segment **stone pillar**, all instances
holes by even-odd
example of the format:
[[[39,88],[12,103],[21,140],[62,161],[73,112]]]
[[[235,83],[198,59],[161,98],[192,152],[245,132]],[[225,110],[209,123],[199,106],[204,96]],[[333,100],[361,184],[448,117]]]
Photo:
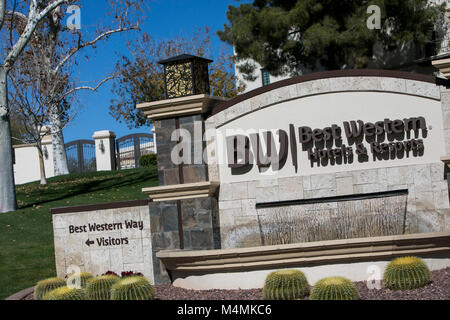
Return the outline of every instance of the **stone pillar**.
[[[116,136],[114,132],[106,130],[107,131],[99,131],[94,133],[93,138],[95,142],[96,157],[97,171],[109,171],[116,170],[116,163],[115,140]]]
[[[169,282],[170,278],[165,269],[156,255],[160,250],[201,250],[220,249],[221,243],[218,216],[218,200],[216,194],[219,184],[215,181],[210,181],[208,173],[208,165],[202,161],[194,163],[194,155],[203,154],[206,144],[203,140],[203,134],[205,129],[204,114],[215,105],[224,101],[224,98],[212,97],[206,94],[177,98],[142,104],[138,106],[154,124],[155,140],[158,148],[157,152],[159,187],[153,188],[147,188],[143,190],[153,201],[150,205],[151,230],[152,234],[153,266],[156,284]],[[183,129],[191,135],[191,163],[175,164],[171,157],[172,151],[179,141],[172,141],[172,133],[178,129]]]

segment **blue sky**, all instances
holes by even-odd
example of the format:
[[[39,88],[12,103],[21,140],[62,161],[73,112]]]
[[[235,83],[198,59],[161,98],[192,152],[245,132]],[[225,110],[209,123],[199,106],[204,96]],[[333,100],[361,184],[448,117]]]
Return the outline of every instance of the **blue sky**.
[[[211,30],[213,45],[224,45],[215,34],[217,30],[222,29],[224,24],[227,23],[226,16],[228,5],[238,6],[239,2],[232,0],[156,0],[148,2],[149,10],[146,14],[148,18],[140,28],[156,39],[169,39],[181,34],[188,35],[194,32],[197,27],[208,26]],[[109,113],[109,103],[112,96],[111,89],[111,84],[106,84],[96,93],[83,93],[78,95],[78,99],[82,107],[78,116],[64,131],[65,142],[81,139],[90,139],[95,131],[106,130],[114,131],[118,137],[133,133],[149,132],[150,128],[146,127],[130,130],[126,124],[117,122]],[[94,85],[113,69],[118,57],[117,53],[126,54],[125,42],[131,40],[137,36],[137,31],[127,34],[115,35],[105,42],[101,42],[95,51],[95,55],[87,61],[83,59],[75,75],[84,84]],[[99,0],[82,0],[81,19],[82,28],[93,29],[100,20],[104,19],[105,1]]]

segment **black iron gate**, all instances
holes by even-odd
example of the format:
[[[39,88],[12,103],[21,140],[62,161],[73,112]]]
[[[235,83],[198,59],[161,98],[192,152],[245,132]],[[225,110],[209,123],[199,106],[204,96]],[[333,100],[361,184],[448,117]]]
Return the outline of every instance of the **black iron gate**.
[[[95,142],[91,140],[78,140],[69,143],[65,145],[67,155],[68,167],[70,173],[76,173],[91,172],[96,171],[96,161]]]
[[[117,169],[124,169],[139,168],[139,160],[141,156],[147,154],[154,153],[154,139],[152,134],[133,134],[117,139],[116,145],[117,163]]]

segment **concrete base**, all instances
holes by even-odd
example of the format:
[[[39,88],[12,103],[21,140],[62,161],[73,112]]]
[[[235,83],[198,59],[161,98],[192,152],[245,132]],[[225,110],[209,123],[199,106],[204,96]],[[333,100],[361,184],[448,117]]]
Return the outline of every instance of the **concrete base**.
[[[206,290],[219,289],[223,290],[252,289],[256,289],[263,288],[265,280],[268,274],[279,269],[269,270],[242,272],[220,273],[209,274],[184,277],[174,274],[174,286],[186,289],[199,290]],[[355,282],[366,281],[382,280],[385,268],[390,261],[375,261],[373,262],[367,262],[340,264],[333,264],[289,269],[297,269],[305,273],[310,285],[313,285],[321,279],[333,276],[343,276]],[[438,270],[450,267],[450,254],[423,258],[431,271]]]

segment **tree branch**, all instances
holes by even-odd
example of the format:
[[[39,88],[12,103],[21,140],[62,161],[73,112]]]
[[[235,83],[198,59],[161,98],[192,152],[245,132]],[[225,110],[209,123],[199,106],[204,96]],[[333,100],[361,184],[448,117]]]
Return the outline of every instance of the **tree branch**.
[[[22,13],[15,11],[6,11],[5,13],[5,17],[11,16],[12,17],[19,18],[17,19],[23,20],[23,22],[27,23],[28,21],[28,17]]]
[[[4,23],[6,10],[6,0],[0,0],[0,30],[1,32]]]
[[[6,58],[4,64],[7,70],[10,70],[19,56],[26,46],[32,37],[35,30],[40,21],[50,12],[64,3],[65,3],[69,0],[56,0],[48,5],[39,13],[37,13],[37,4],[36,0],[33,0],[30,5],[30,9],[28,21],[27,25],[24,30],[19,39],[16,43],[11,51]]]
[[[82,86],[74,88],[70,90],[63,94],[60,100],[62,100],[69,95],[77,91],[84,90],[94,91],[94,92],[98,90],[102,85],[108,81],[113,79],[117,77],[115,76],[111,76],[104,79],[101,82],[100,81],[96,87]]]
[[[65,63],[79,51],[82,49],[93,45],[104,38],[113,34],[118,33],[124,32],[132,30],[138,30],[140,26],[136,25],[131,27],[125,27],[127,28],[122,27],[112,30],[110,30],[99,35],[99,36],[92,40],[88,42],[82,43],[80,41],[78,47],[72,49],[66,57],[64,57],[54,70],[55,73],[59,72],[59,71]]]

